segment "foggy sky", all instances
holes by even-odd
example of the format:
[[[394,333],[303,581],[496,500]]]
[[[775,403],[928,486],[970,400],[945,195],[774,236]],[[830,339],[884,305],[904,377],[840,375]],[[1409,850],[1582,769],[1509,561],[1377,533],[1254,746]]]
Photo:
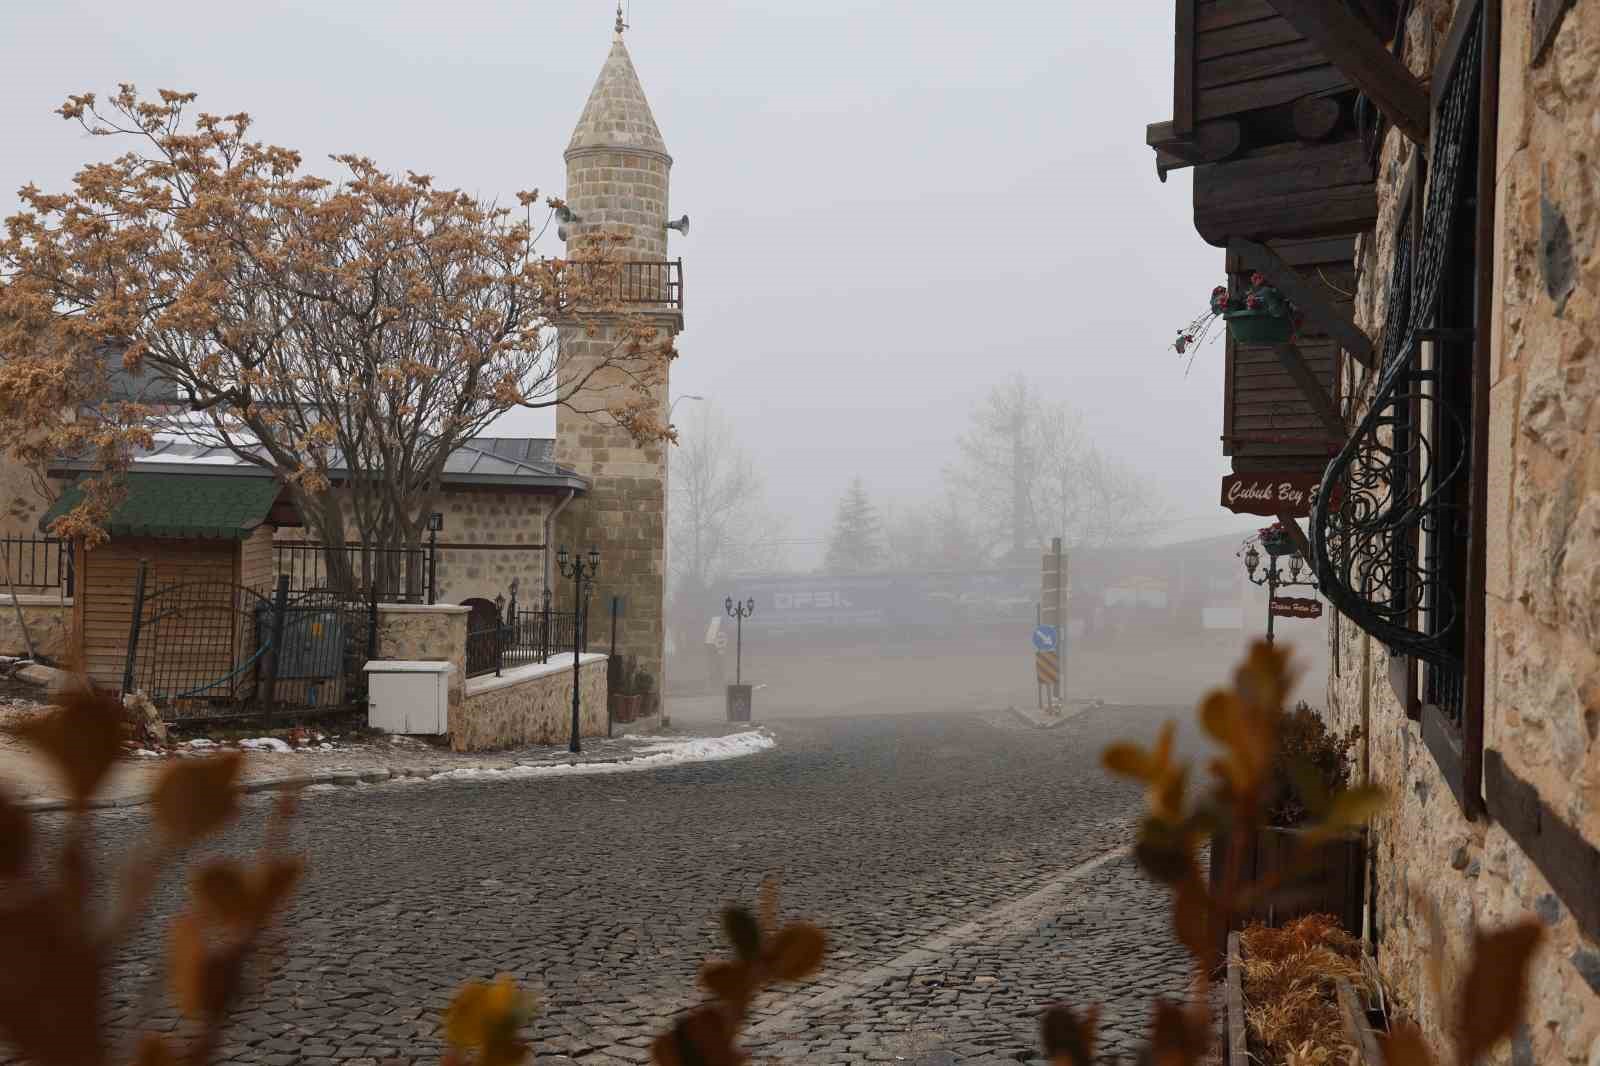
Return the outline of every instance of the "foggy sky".
[[[671,213],[692,216],[692,234],[671,241],[685,261],[687,322],[672,392],[705,394],[727,413],[766,476],[773,509],[788,515],[791,537],[819,537],[852,474],[885,502],[910,502],[937,492],[972,403],[991,383],[1025,372],[1077,407],[1102,448],[1145,472],[1177,516],[1169,540],[1251,529],[1261,522],[1219,509],[1222,343],[1207,344],[1188,375],[1169,345],[1222,277],[1222,255],[1194,235],[1188,171],[1158,183],[1143,127],[1171,116],[1171,8],[1149,3],[959,3],[943,0],[632,0],[627,42],[674,162]],[[0,211],[11,212],[24,182],[62,190],[79,164],[120,150],[50,113],[71,92],[112,93],[119,81],[199,92],[198,109],[251,112],[259,138],[303,150],[312,171],[334,174],[329,153],[360,151],[390,169],[432,173],[438,183],[508,200],[517,189],[564,190],[563,150],[609,46],[614,5],[603,0],[305,0],[101,2],[50,0],[1,7]],[[502,422],[501,432],[550,435],[554,416],[520,414]]]

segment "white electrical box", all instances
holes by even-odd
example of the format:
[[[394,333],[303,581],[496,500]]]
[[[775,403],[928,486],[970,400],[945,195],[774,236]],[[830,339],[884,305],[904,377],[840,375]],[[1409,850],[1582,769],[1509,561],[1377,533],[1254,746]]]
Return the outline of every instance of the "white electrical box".
[[[446,661],[373,660],[363,668],[368,676],[368,726],[391,733],[443,735],[448,732],[448,690],[453,664]]]

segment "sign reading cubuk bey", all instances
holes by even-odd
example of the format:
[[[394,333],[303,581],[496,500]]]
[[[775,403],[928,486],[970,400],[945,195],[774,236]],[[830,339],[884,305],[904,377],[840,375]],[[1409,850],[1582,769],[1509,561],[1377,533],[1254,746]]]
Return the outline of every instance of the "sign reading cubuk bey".
[[[1320,486],[1321,475],[1317,473],[1297,472],[1229,474],[1222,480],[1221,505],[1234,513],[1277,517],[1281,516],[1304,517],[1309,515]]]

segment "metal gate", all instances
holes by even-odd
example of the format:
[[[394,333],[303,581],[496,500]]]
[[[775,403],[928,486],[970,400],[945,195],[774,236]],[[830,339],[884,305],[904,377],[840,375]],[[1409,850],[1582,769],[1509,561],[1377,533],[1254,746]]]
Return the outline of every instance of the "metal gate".
[[[342,710],[365,701],[364,663],[375,656],[376,603],[322,590],[289,595],[287,576],[269,594],[231,583],[209,581],[181,583],[150,589],[148,571],[142,566],[137,579],[123,680],[123,692],[142,692],[169,722]]]

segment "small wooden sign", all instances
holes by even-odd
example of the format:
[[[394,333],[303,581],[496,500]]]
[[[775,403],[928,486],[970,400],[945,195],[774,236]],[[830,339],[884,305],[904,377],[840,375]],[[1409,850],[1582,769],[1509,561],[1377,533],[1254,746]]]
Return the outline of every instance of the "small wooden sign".
[[[1221,503],[1223,507],[1235,513],[1275,517],[1286,514],[1295,517],[1308,517],[1320,486],[1321,475],[1317,473],[1297,472],[1265,472],[1259,473],[1226,475],[1222,480]]]
[[[1279,597],[1271,600],[1269,604],[1269,612],[1276,617],[1311,619],[1320,618],[1322,614],[1322,603],[1318,599]]]

